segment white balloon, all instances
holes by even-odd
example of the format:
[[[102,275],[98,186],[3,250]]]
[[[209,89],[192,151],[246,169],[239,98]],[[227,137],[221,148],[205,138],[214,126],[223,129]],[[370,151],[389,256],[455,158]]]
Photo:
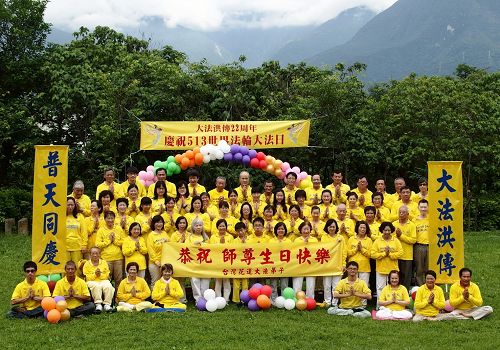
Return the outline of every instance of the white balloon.
[[[214,290],[212,289],[209,289],[205,290],[203,295],[204,297],[207,301],[210,300],[214,299],[215,301],[216,295],[216,294]]]
[[[205,164],[209,163],[211,159],[209,155],[204,155],[203,157],[203,161]]]
[[[218,142],[218,146],[221,148],[226,145],[227,145],[227,141],[225,140],[221,140]]]
[[[295,301],[292,299],[287,299],[284,301],[284,305],[285,309],[289,310],[293,310],[295,307]],[[207,303],[208,305],[208,302]]]
[[[279,308],[283,308],[284,307],[285,299],[284,297],[280,296],[278,296],[275,301],[274,303],[274,307],[275,306]]]
[[[204,155],[208,154],[208,150],[206,145],[202,146],[200,148],[200,153]]]
[[[223,159],[224,155],[225,154],[221,151],[223,150],[218,149],[216,152],[216,158],[220,160],[221,159]]]
[[[224,154],[225,152],[225,154],[230,152],[230,146],[227,144],[222,147],[221,148],[223,152]]]
[[[225,299],[223,298],[225,297],[216,297],[215,300],[217,304],[217,308],[219,309],[223,309],[226,305],[227,303]]]
[[[216,160],[217,158],[216,152],[211,152],[209,156],[211,160]]]
[[[217,305],[217,301],[214,299],[210,299],[212,300],[207,300],[206,305],[206,307],[207,311],[212,312],[216,311],[218,307]]]

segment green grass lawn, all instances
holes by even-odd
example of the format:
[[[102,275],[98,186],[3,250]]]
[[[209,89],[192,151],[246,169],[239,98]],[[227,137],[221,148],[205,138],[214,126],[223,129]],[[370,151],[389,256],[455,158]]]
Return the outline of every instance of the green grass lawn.
[[[189,305],[186,314],[147,314],[141,313],[103,314],[52,325],[44,320],[12,320],[0,316],[2,347],[9,349],[69,349],[73,348],[92,349],[98,348],[115,349],[127,348],[224,349],[340,349],[439,349],[463,347],[469,349],[499,349],[500,307],[498,300],[500,296],[500,232],[481,232],[465,234],[465,251],[466,265],[474,270],[473,279],[480,286],[485,304],[494,307],[494,314],[485,319],[478,321],[423,322],[416,324],[412,322],[380,321],[326,315],[325,308],[309,312],[291,311],[276,309],[254,313],[230,305],[223,310],[211,313],[197,311],[193,305]],[[23,278],[22,265],[24,261],[30,259],[31,245],[30,237],[16,236],[0,236],[0,291],[3,296],[2,309],[3,315],[9,310],[11,294],[16,284]]]

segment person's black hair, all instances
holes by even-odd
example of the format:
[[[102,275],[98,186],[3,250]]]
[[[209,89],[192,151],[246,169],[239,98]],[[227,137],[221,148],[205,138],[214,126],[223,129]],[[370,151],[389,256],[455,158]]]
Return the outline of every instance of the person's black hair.
[[[28,268],[34,268],[36,272],[37,270],[37,264],[35,262],[31,261],[26,261],[23,265],[23,270],[25,273]]]
[[[143,206],[146,205],[152,205],[152,201],[151,198],[147,197],[142,197],[140,202],[139,209],[142,213],[143,210]]]
[[[114,200],[114,195],[112,191],[108,190],[104,190],[100,192],[98,198],[102,203],[102,198],[109,195],[110,199],[110,202]]]
[[[74,209],[73,207],[72,213],[71,213],[74,218],[77,218],[78,214],[77,206],[75,198],[74,198],[70,196],[66,198],[68,199],[66,200],[72,200],[74,204]]]

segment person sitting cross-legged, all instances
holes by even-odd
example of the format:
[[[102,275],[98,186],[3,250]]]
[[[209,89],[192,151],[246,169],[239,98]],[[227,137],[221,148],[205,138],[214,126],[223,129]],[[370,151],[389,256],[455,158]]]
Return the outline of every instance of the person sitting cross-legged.
[[[118,288],[117,295],[118,304],[117,311],[139,311],[151,308],[153,304],[146,300],[151,294],[150,288],[145,280],[138,276],[139,266],[137,262],[129,262],[126,267],[127,277],[122,280]]]
[[[112,307],[111,306],[115,289],[112,285],[109,279],[109,270],[107,262],[100,258],[100,249],[96,247],[92,247],[90,253],[90,259],[85,264],[83,268],[83,273],[85,276],[87,285],[91,292],[92,297],[94,301],[96,313],[100,313],[104,306],[104,311],[111,311]]]

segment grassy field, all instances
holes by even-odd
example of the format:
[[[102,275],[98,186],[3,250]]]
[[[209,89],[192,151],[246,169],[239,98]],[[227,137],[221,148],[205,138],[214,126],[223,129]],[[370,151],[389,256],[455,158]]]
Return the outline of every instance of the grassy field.
[[[444,349],[462,347],[473,349],[499,349],[500,309],[500,232],[466,233],[465,263],[474,271],[473,280],[479,284],[486,304],[495,308],[492,316],[480,321],[423,322],[416,324],[412,322],[377,321],[327,315],[323,308],[311,312],[289,311],[277,309],[254,313],[231,305],[216,313],[199,312],[190,304],[185,314],[147,314],[141,313],[127,314],[103,314],[53,325],[43,320],[11,320],[0,316],[0,324],[2,344],[6,349],[68,349],[72,348],[85,349],[155,348],[190,349],[247,349],[251,348],[292,349],[397,349]],[[4,314],[8,311],[11,294],[16,284],[23,278],[22,263],[30,258],[31,246],[30,237],[14,236],[0,236],[0,291],[3,296],[2,310]]]

